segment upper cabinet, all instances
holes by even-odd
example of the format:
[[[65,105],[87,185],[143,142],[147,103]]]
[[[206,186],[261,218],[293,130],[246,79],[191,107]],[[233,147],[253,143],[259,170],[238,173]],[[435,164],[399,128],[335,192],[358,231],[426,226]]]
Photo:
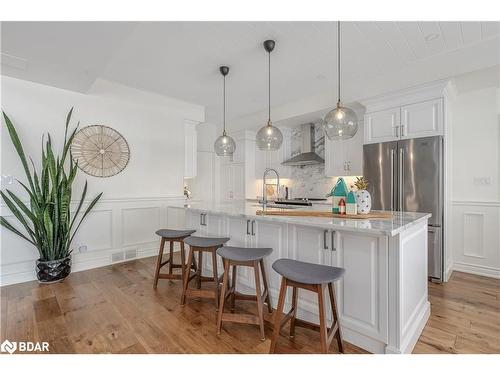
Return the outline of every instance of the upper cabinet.
[[[436,99],[419,103],[407,105],[401,107],[401,139],[423,137],[443,134],[443,99]]]
[[[358,130],[354,137],[347,140],[329,140],[325,135],[325,175],[334,177],[341,176],[362,176],[363,135],[364,131],[363,121],[360,121]]]
[[[185,150],[184,169],[184,178],[192,178],[196,177],[197,173],[197,132],[196,127],[199,123],[194,121],[188,120],[184,120],[185,130],[185,145],[184,152]]]
[[[365,114],[365,132],[364,130],[365,143],[373,143],[390,141],[399,137],[400,112],[400,108],[397,107]]]
[[[438,82],[431,84],[413,88],[367,100],[362,103],[366,106],[364,140],[365,144],[439,135],[444,135],[444,101],[446,82]]]

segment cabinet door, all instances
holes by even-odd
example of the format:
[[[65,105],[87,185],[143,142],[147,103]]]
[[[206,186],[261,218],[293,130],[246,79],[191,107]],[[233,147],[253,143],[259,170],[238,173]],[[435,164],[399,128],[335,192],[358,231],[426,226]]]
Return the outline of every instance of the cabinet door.
[[[339,308],[340,320],[343,326],[364,334],[375,339],[387,342],[388,336],[387,306],[388,302],[388,282],[387,278],[388,246],[386,237],[368,236],[361,235],[360,233],[336,232],[336,249],[333,253],[332,265],[344,268],[345,272],[343,278],[336,283],[337,300]]]
[[[404,106],[401,109],[402,118],[401,121],[401,135],[403,139],[423,137],[443,134],[443,99],[437,99]]]
[[[189,210],[187,210],[185,215],[186,225],[186,229],[194,230],[198,231],[193,235],[201,235],[201,214],[202,213]]]
[[[374,143],[395,140],[399,138],[400,112],[400,107],[399,107],[389,109],[365,114],[364,121],[364,143]]]
[[[262,248],[272,248],[273,252],[263,260],[267,276],[271,298],[271,304],[276,308],[280,285],[281,278],[272,268],[272,263],[278,259],[288,257],[287,250],[287,225],[282,223],[262,220],[253,220],[253,226],[250,230],[252,241],[252,246]],[[255,285],[253,274],[249,277],[252,287]]]
[[[228,216],[226,222],[226,236],[230,238],[227,244],[228,246],[243,247],[252,247],[251,230],[251,220],[241,217]],[[249,278],[249,272],[247,267],[238,267],[237,276],[237,290],[239,290],[238,285],[242,285],[253,289],[253,284]]]
[[[225,228],[225,216],[221,215],[205,213],[204,219],[201,227],[200,234],[201,236],[216,237],[220,237],[225,236],[226,231]],[[203,262],[203,271],[208,273],[208,275],[212,276],[212,260],[208,253],[204,253]],[[217,256],[218,268],[218,274],[221,275],[223,270],[222,260]]]
[[[192,178],[196,177],[197,173],[197,136],[196,125],[197,123],[186,120],[185,125],[185,154],[184,177],[187,178]]]
[[[325,175],[334,177],[339,176],[345,176],[347,172],[345,154],[345,142],[349,141],[331,140],[325,138]]]
[[[309,227],[297,225],[289,225],[289,241],[288,239],[289,248],[288,257],[296,260],[318,264],[331,265],[331,237],[329,231],[313,227]],[[318,323],[318,303],[317,294],[306,290],[300,290],[298,298],[298,317],[308,321],[313,321]],[[287,301],[290,301],[291,295],[291,290],[287,295]],[[328,309],[327,316],[330,316]]]
[[[220,173],[221,177],[221,186],[220,190],[221,194],[221,200],[224,201],[232,200],[234,197],[234,176],[233,169],[231,165],[222,165]]]
[[[240,200],[245,199],[245,164],[235,164],[231,166],[233,175],[232,180],[233,184],[232,185],[232,198]]]
[[[186,212],[184,208],[182,207],[167,207],[167,227],[171,229],[185,229],[186,227]]]
[[[346,174],[349,176],[361,176],[363,173],[363,138],[364,130],[363,121],[360,121],[359,127],[357,132],[355,136],[348,140],[344,141],[346,150],[345,149]]]

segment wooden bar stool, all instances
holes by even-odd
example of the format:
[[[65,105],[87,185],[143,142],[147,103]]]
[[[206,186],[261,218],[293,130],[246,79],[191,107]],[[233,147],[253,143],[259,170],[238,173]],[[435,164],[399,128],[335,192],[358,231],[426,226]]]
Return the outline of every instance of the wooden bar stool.
[[[268,312],[272,314],[272,309],[267,279],[263,262],[263,259],[274,251],[270,248],[253,248],[229,247],[218,248],[217,253],[223,258],[224,266],[224,271],[222,288],[220,298],[217,326],[217,334],[220,334],[223,321],[237,322],[242,323],[255,324],[260,326],[261,340],[265,341],[264,320],[264,300],[267,305]],[[237,293],[235,289],[236,285],[236,270],[237,266],[253,267],[255,276],[256,292],[255,296]],[[231,310],[234,311],[235,299],[256,300],[258,309],[258,316],[247,314],[224,313],[225,300],[231,297]],[[259,271],[259,264],[262,277],[264,290],[261,294],[261,285]],[[229,288],[229,269],[232,265],[232,278],[231,285]]]
[[[196,230],[183,230],[161,229],[155,232],[161,239],[160,247],[157,262],[153,287],[155,290],[157,287],[158,279],[183,279],[185,264],[185,260],[184,239],[190,236]],[[180,243],[181,263],[177,264],[173,263],[173,250],[175,241],[176,242]],[[165,243],[167,240],[170,244],[170,248],[169,257],[166,261],[162,261]],[[169,265],[169,273],[160,273],[160,269],[167,264]],[[177,268],[181,268],[181,274],[174,274],[172,270]],[[196,263],[193,262],[192,266],[196,271]]]
[[[271,354],[275,352],[276,344],[282,327],[290,319],[290,335],[292,338],[295,334],[295,326],[300,325],[320,331],[320,336],[321,348],[323,353],[328,353],[328,349],[334,337],[336,338],[340,352],[344,354],[344,349],[338,317],[333,282],[341,278],[345,271],[343,268],[334,267],[303,262],[290,259],[279,259],[272,264],[273,269],[282,276],[278,304],[274,323],[274,327],[270,350]],[[319,318],[320,324],[318,325],[312,323],[296,321],[297,299],[297,288],[305,289],[317,293],[318,297]],[[328,329],[325,317],[324,292],[327,285],[333,317],[332,327]],[[281,319],[288,285],[293,288],[292,302],[292,306],[289,312]]]
[[[201,237],[192,236],[187,238],[183,241],[190,246],[190,249],[188,259],[188,265],[194,260],[194,251],[198,252],[198,269],[192,276],[188,270],[183,281],[183,290],[181,300],[181,305],[184,305],[186,301],[186,297],[194,297],[211,298],[215,300],[216,309],[218,309],[219,297],[219,290],[220,280],[218,276],[216,250],[229,240],[229,238],[223,238]],[[213,277],[204,277],[202,274],[202,257],[204,252],[210,252],[212,259]],[[201,289],[201,282],[213,282],[215,287],[211,290]],[[197,289],[189,288],[189,282],[194,278],[196,278],[197,284]]]

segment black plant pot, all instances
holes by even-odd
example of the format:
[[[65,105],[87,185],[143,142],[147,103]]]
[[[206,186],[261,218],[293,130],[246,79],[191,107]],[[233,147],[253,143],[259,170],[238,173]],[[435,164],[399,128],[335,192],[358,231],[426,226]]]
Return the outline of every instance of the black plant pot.
[[[69,256],[64,258],[56,260],[47,261],[43,261],[39,259],[36,262],[36,270],[37,278],[40,283],[52,283],[60,281],[66,278],[71,272],[71,257]]]

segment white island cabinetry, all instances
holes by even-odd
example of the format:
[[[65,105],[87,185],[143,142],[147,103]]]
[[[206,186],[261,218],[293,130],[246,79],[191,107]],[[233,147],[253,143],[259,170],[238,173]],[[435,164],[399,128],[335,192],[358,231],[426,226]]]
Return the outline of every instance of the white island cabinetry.
[[[257,216],[255,204],[194,204],[186,207],[186,227],[198,230],[195,235],[206,236],[230,236],[229,246],[273,248],[273,253],[264,260],[269,281],[272,305],[276,307],[281,277],[270,267],[277,258],[289,258],[307,262],[341,267],[345,269],[344,277],[335,283],[342,332],[345,340],[373,353],[407,353],[411,352],[430,314],[427,290],[427,214],[394,212],[394,219],[351,220],[322,218],[271,216]],[[318,323],[317,296],[311,292],[299,290],[297,318]],[[244,292],[254,292],[254,274],[242,268],[238,275],[237,288]],[[211,265],[204,261],[204,272],[211,272]],[[292,295],[287,295],[287,309]]]

